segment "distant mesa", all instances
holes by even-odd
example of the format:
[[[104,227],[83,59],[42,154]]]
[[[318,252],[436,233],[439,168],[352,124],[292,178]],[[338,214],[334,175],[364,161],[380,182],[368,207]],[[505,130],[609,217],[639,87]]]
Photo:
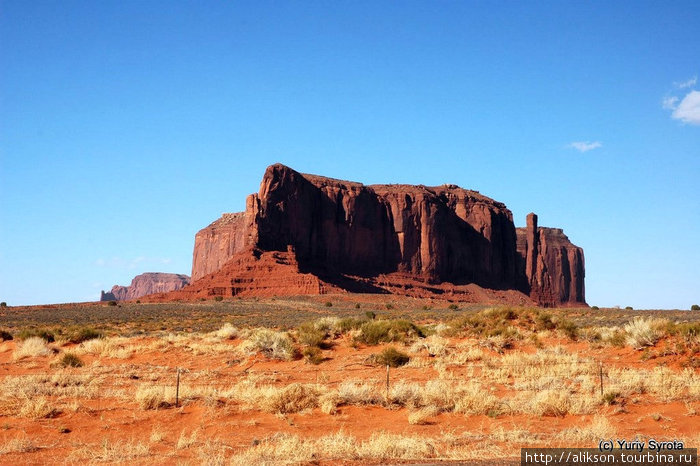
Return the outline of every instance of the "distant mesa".
[[[528,215],[526,228],[515,228],[510,210],[503,204],[474,191],[451,185],[432,187],[417,185],[370,185],[300,173],[280,163],[266,168],[258,193],[248,195],[245,212],[225,214],[195,235],[191,284],[179,291],[154,296],[155,300],[190,299],[215,296],[262,296],[348,292],[392,293],[424,297],[434,296],[470,302],[536,304],[544,306],[585,305],[583,250],[572,244],[560,229],[538,227],[536,214]]]
[[[161,293],[175,291],[181,289],[190,283],[190,277],[182,274],[162,273],[144,273],[135,277],[129,286],[122,286],[116,285],[108,292],[102,291],[100,301],[116,301],[131,300],[155,293]]]

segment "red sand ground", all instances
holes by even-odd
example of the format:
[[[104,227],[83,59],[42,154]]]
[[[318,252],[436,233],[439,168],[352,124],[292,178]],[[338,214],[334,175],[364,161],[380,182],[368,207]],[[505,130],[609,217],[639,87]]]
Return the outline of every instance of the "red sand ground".
[[[134,389],[151,372],[165,373],[170,380],[160,379],[156,383],[173,384],[176,367],[192,372],[210,370],[212,375],[207,383],[224,386],[234,384],[244,373],[275,374],[278,386],[296,382],[322,383],[331,386],[345,379],[365,379],[382,381],[386,375],[384,367],[366,367],[366,357],[379,351],[381,347],[351,347],[348,337],[335,341],[332,349],[324,351],[325,361],[318,366],[310,365],[301,360],[286,362],[268,360],[260,356],[241,361],[232,361],[233,349],[240,341],[225,341],[231,348],[231,353],[197,355],[182,349],[142,352],[125,360],[82,356],[86,367],[70,370],[75,373],[89,372],[93,363],[103,368],[112,367],[115,371],[108,371],[103,395],[93,400],[79,399],[74,409],[64,409],[54,418],[36,420],[13,416],[0,416],[0,445],[14,438],[28,438],[39,448],[34,452],[0,455],[1,464],[44,464],[58,462],[85,462],[70,457],[81,448],[99,452],[104,443],[144,441],[151,448],[148,456],[129,461],[134,464],[172,464],[185,460],[201,463],[205,441],[215,439],[222,443],[227,457],[278,431],[309,437],[317,437],[341,430],[360,439],[366,439],[374,432],[381,430],[397,434],[439,437],[446,432],[487,433],[498,427],[527,429],[544,439],[568,427],[588,425],[593,416],[567,415],[563,417],[515,415],[502,415],[495,418],[446,413],[435,416],[427,425],[408,425],[406,409],[389,409],[378,406],[341,406],[335,415],[324,414],[319,410],[282,416],[256,411],[248,411],[230,401],[222,406],[208,406],[202,401],[187,402],[183,407],[154,410],[141,410],[133,399],[119,400],[110,396],[107,387],[117,383]],[[648,395],[639,395],[637,403],[627,403],[622,411],[617,405],[598,407],[597,413],[606,417],[617,430],[616,438],[632,439],[639,435],[666,440],[678,438],[697,438],[698,417],[688,413],[689,409],[700,412],[700,402],[662,402]],[[563,344],[569,352],[605,361],[606,367],[650,368],[662,364],[678,371],[678,359],[671,356],[640,362],[640,352],[629,348],[593,348],[588,343],[553,340],[544,344]],[[33,357],[16,362],[11,359],[16,345],[14,341],[4,343],[0,355],[0,380],[12,375],[54,373],[58,370],[50,367],[53,357]],[[404,367],[390,370],[392,382],[402,379],[424,382],[437,376],[432,368]],[[175,445],[183,431],[188,434],[199,429],[196,443],[191,448],[177,449]],[[498,444],[507,456],[517,456],[522,445]],[[163,432],[164,441],[148,442],[154,426]],[[533,352],[535,347],[518,342],[517,350]],[[132,340],[141,344],[153,343],[157,338],[148,337]],[[182,384],[192,383],[186,371],[182,376]],[[125,371],[141,379],[127,379]],[[71,350],[71,344],[61,350]],[[453,371],[458,377],[459,367]],[[67,428],[71,433],[60,433]]]

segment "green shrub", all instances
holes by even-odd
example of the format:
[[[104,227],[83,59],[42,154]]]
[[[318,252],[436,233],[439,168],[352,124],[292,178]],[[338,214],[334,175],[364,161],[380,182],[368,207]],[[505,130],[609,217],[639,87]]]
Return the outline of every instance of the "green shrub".
[[[495,309],[488,309],[482,312],[483,315],[491,318],[494,320],[516,320],[519,316],[517,312],[512,309],[508,308],[497,308]]]
[[[315,327],[314,323],[304,323],[297,328],[297,336],[298,342],[309,347],[315,347],[319,348],[322,346],[327,333]]]
[[[688,341],[692,341],[700,335],[700,322],[690,323],[677,323],[669,322],[666,327],[666,332],[670,335],[675,335],[680,337]]]
[[[62,367],[82,367],[84,364],[82,360],[76,355],[72,353],[65,353],[59,362]]]
[[[622,394],[618,391],[608,391],[610,392],[605,392],[603,396],[603,401],[604,403],[609,405],[613,405],[617,403],[618,399],[621,395]]]
[[[536,318],[536,330],[553,330],[556,326],[552,320],[551,314],[547,313],[539,313]]]
[[[625,332],[619,330],[615,330],[611,336],[606,341],[613,346],[621,348],[625,346],[627,338]]]
[[[223,301],[223,296],[217,296],[213,299],[215,299],[215,301],[219,302]]]
[[[302,355],[306,361],[312,364],[316,365],[320,364],[323,360],[322,354],[319,348],[314,346],[312,348],[311,346],[303,349],[302,351]]]
[[[592,342],[600,342],[602,339],[602,335],[600,331],[598,330],[593,329],[589,328],[584,328],[580,333],[582,334],[582,338],[587,341]]]
[[[625,310],[633,310],[633,307],[631,306],[627,306],[626,305]]]
[[[384,342],[393,341],[393,339],[389,337],[390,324],[386,321],[371,321],[362,325],[361,329],[361,333],[356,339],[366,344],[375,345]]]
[[[325,306],[327,307],[331,307],[333,306],[332,302],[328,301],[329,302],[325,302]]]
[[[365,315],[369,320],[374,320],[376,317],[376,313],[375,313],[371,311],[367,311],[366,310]]]
[[[3,301],[4,302],[0,302],[0,307],[4,308],[7,307],[7,303]]]
[[[578,337],[578,328],[575,323],[567,319],[563,319],[557,325],[559,329],[561,329],[568,338],[575,341]]]
[[[700,311],[700,305],[696,304],[693,304],[690,309],[692,310],[690,311]]]
[[[360,309],[361,307],[362,306],[358,303],[356,303],[355,306],[356,309]]]
[[[448,306],[449,311],[450,310],[458,310],[459,308],[460,307],[456,304],[453,303]]]
[[[92,339],[102,338],[103,334],[91,328],[84,327],[76,330],[69,336],[68,341],[78,344]]]
[[[394,306],[390,303],[386,303],[385,306],[387,310],[390,310],[394,309]]]
[[[595,311],[598,311],[599,309],[599,307],[597,306],[592,306],[591,309]]]
[[[21,340],[25,340],[34,337],[38,337],[44,339],[48,343],[54,342],[55,338],[54,333],[48,330],[44,329],[24,329],[16,336]]]
[[[111,300],[107,302],[108,306],[117,306],[117,301]]]
[[[544,347],[544,345],[537,335],[538,334],[532,333],[529,338],[532,343],[536,348],[540,349]]]
[[[518,333],[510,321],[517,318],[517,314],[513,311],[509,309],[489,309],[474,315],[461,317],[450,322],[449,324],[453,329],[465,331],[475,336],[485,338],[499,336],[503,336],[507,338],[516,337]]]
[[[358,341],[370,345],[375,345],[384,342],[404,341],[407,337],[423,337],[424,335],[420,328],[408,321],[404,320],[375,320],[363,323],[360,329],[361,333],[357,338]]]
[[[391,367],[399,367],[404,365],[409,362],[410,358],[407,354],[400,351],[393,347],[387,347],[378,355],[376,359],[378,363],[384,365],[388,365]]]
[[[0,330],[0,341],[6,341],[13,340],[13,336],[8,332],[4,330]]]
[[[364,321],[358,319],[352,318],[344,318],[338,321],[337,326],[338,330],[342,333],[346,333],[351,330],[359,329],[362,325]]]

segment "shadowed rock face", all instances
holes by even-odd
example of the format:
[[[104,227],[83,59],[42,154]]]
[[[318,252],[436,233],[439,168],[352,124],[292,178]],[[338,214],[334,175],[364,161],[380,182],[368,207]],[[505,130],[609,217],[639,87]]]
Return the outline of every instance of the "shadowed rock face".
[[[293,254],[298,271],[326,278],[345,276],[365,277],[390,276],[396,274],[430,284],[449,282],[458,285],[473,283],[486,288],[530,292],[530,286],[516,242],[516,232],[511,213],[505,205],[473,191],[450,185],[435,187],[403,185],[366,185],[301,173],[278,163],[267,168],[258,193],[248,196],[245,212],[225,215],[196,234],[193,258],[192,281],[219,271],[234,257],[258,257],[267,250]],[[256,267],[242,266],[239,259],[239,274]],[[255,287],[254,279],[248,287]]]
[[[145,273],[135,277],[132,281],[130,286],[122,286],[116,285],[108,292],[102,291],[100,301],[118,301],[136,299],[150,294],[174,291],[181,289],[190,283],[190,279],[187,275],[166,273]]]

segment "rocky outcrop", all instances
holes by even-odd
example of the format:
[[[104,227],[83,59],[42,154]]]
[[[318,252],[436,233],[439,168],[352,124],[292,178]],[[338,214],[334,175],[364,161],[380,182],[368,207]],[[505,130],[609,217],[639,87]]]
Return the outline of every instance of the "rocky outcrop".
[[[512,215],[505,205],[476,192],[451,185],[433,187],[405,185],[366,185],[319,176],[302,174],[280,163],[267,167],[258,193],[248,196],[245,212],[225,215],[196,234],[194,246],[192,276],[194,282],[206,278],[211,293],[227,295],[256,294],[259,287],[274,289],[274,279],[269,286],[260,284],[270,278],[260,276],[261,258],[266,258],[268,274],[282,273],[288,285],[293,282],[289,271],[305,275],[303,288],[323,291],[337,288],[358,291],[430,290],[435,293],[467,293],[460,286],[474,285],[491,290],[517,290],[549,304],[549,289],[557,305],[583,297],[583,274],[579,273],[581,294],[560,292],[563,286],[538,285],[537,260],[547,265],[546,272],[541,272],[542,279],[570,284],[571,279],[562,279],[557,273],[565,273],[563,262],[558,266],[548,263],[560,242],[557,235],[535,230],[544,239],[533,239],[533,257],[522,258]],[[539,292],[531,293],[531,283],[537,284]],[[279,265],[280,254],[284,255],[284,268]],[[278,253],[277,259],[269,258],[269,252]]]
[[[122,286],[116,285],[108,292],[102,291],[100,301],[118,301],[135,299],[155,293],[169,292],[181,289],[190,283],[190,279],[187,275],[167,273],[144,273],[135,277],[132,281],[130,286]]]
[[[527,216],[527,227],[516,229],[518,241],[518,252],[524,267],[524,272],[531,299],[544,306],[555,306],[565,304],[580,304],[585,305],[585,269],[583,249],[572,244],[561,229],[538,227],[538,218],[533,212]]]

